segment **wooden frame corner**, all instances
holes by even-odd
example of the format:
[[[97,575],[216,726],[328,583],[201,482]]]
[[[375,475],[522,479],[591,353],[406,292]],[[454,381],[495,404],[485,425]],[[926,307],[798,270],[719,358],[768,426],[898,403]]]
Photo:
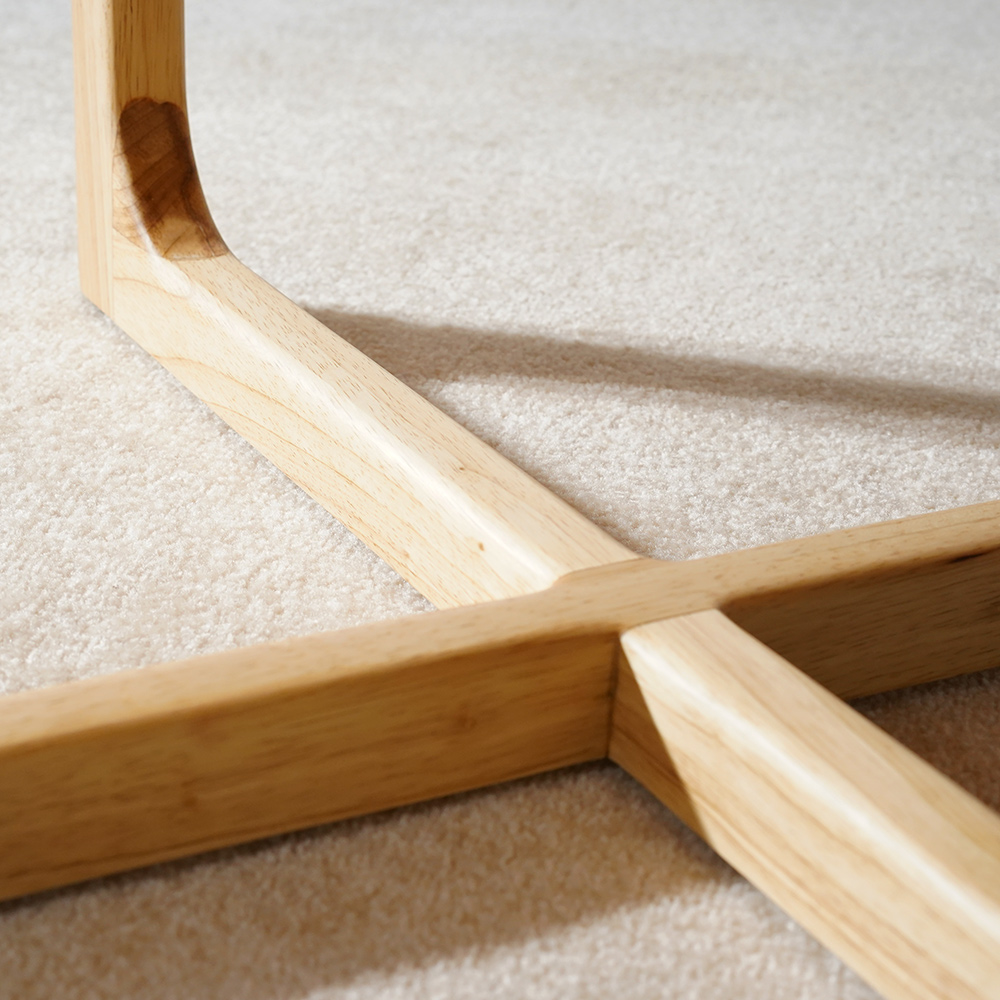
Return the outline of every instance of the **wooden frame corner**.
[[[1000,502],[673,565],[638,557],[253,274],[232,256],[212,222],[191,152],[184,87],[183,0],[74,0],[81,283],[85,294],[207,404],[444,611],[397,622],[298,639],[11,696],[0,705],[0,899],[156,861],[610,755],[888,997],[987,1000],[1000,982],[1000,819],[838,700],[993,666],[1000,662]]]

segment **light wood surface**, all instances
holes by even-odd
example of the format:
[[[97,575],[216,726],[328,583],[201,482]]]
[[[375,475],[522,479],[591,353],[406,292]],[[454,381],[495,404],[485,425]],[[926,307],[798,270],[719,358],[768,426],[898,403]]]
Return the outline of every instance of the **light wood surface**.
[[[575,575],[541,593],[133,671],[0,698],[0,898],[348,816],[412,802],[604,755],[610,735],[611,690],[619,632],[661,618],[709,608],[766,580],[798,581],[810,596],[831,571],[809,553],[836,553],[844,584],[889,559],[899,531],[880,525],[677,565],[639,559]],[[964,523],[954,511],[906,522],[938,563],[923,567],[975,566],[975,558],[951,562],[950,551],[971,546],[968,524],[978,524],[991,507],[967,509]],[[917,619],[904,607],[891,623],[902,641],[937,635],[943,622],[961,620],[970,591],[957,585],[953,616]],[[848,671],[832,679],[862,692],[900,680],[899,669],[882,676],[870,662],[866,673]],[[619,679],[618,713],[635,706],[627,670]],[[963,664],[958,655],[939,665],[938,673],[958,670]],[[646,716],[628,731],[655,735]],[[696,824],[675,799],[667,804]],[[980,600],[985,601],[985,581],[976,576]],[[633,763],[627,766],[645,780],[644,770]],[[694,775],[688,791],[701,787]]]
[[[119,122],[130,102],[140,100],[176,109],[175,118],[186,122],[183,0],[72,0],[73,17],[76,120],[78,237],[81,286],[85,294],[109,315],[113,315],[113,217],[129,212],[133,187],[127,161],[123,161]],[[187,175],[179,186],[176,177],[162,177],[155,181],[171,200],[179,188],[199,187],[192,155],[188,155]],[[186,138],[186,124],[173,144],[183,149]],[[146,177],[144,185],[148,189],[153,178]]]
[[[633,558],[633,554],[492,449],[280,294],[228,254],[186,261],[152,258],[115,232],[115,321],[223,418],[441,608],[541,590],[573,570]]]
[[[833,583],[733,601],[725,610],[734,621],[828,688],[847,699],[1000,666],[1000,549],[984,553],[961,555],[916,569],[887,570],[873,577],[849,576]]]
[[[842,698],[852,698],[1000,666],[1000,580],[995,571],[1000,551],[1000,503],[993,502],[825,534],[678,564],[650,560],[591,569],[567,578],[554,588],[552,620],[564,614],[625,630],[642,623],[719,607],[763,641],[786,653],[795,665]]]
[[[77,230],[80,282],[83,293],[108,315],[112,311],[111,288],[111,225],[113,188],[111,182],[115,135],[115,119],[111,107],[113,61],[111,51],[113,35],[110,25],[110,6],[104,3],[96,4],[87,0],[72,0],[76,134],[76,176]]]
[[[211,656],[0,698],[0,899],[150,863],[498,782],[606,755],[615,635],[553,635],[546,623],[522,624],[492,606],[450,611]]]
[[[988,1000],[1000,990],[1000,818],[715,610],[639,627],[625,634],[609,754],[700,833],[721,854],[888,997],[903,1000]]]
[[[538,591],[572,570],[633,558],[631,552],[255,275],[228,252],[213,223],[199,183],[188,130],[183,72],[183,5],[181,0],[77,0],[76,23],[81,277],[85,293],[197,395],[431,599],[443,607]]]
[[[1000,842],[995,817],[716,610],[722,609],[839,695],[852,696],[996,665],[1000,625],[995,569],[1000,555],[1000,503],[678,564],[640,559],[250,272],[229,254],[211,219],[197,175],[186,119],[181,0],[74,0],[81,277],[85,293],[213,409],[440,606],[495,603],[132,672],[0,700],[0,896],[8,896],[602,756],[607,750],[801,921],[892,997],[986,997],[1000,977],[996,962]],[[616,667],[619,633],[629,662]]]

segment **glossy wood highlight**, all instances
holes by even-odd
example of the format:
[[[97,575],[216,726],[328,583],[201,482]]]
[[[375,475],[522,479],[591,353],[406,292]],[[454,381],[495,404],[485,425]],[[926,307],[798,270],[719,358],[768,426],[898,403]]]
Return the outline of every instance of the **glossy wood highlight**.
[[[168,260],[152,256],[115,233],[115,321],[230,424],[441,608],[542,590],[568,572],[635,556],[480,440],[280,294],[228,254],[189,260]]]
[[[720,613],[720,608],[834,692],[854,696],[1000,664],[1000,502],[678,564],[640,559],[249,271],[228,252],[212,221],[197,175],[185,111],[182,0],[74,0],[81,279],[85,293],[222,417],[439,605],[491,604],[157,667],[0,700],[0,894],[11,895],[602,756],[606,749],[768,892],[892,997],[986,997],[997,980],[997,819]],[[629,662],[615,669],[620,633]]]
[[[798,579],[814,601],[816,580],[830,575],[809,552],[839,551],[842,577],[830,587],[851,587],[887,554],[881,547],[897,535],[882,525],[680,564],[635,560],[572,576],[542,593],[133,671],[0,699],[0,799],[8,806],[0,817],[0,898],[347,816],[440,795],[603,755],[609,739],[610,697],[618,633],[651,621],[706,609],[760,585],[759,579]],[[975,559],[950,560],[949,547],[971,545],[952,512],[913,521],[937,562],[923,565],[923,578],[951,566],[975,566]],[[933,619],[903,614],[890,618],[900,643],[938,634],[942,621],[961,621],[970,592],[951,580],[954,604]],[[858,694],[901,680],[898,669],[881,675],[870,661],[865,676],[852,669],[832,680]],[[621,672],[617,712],[635,709],[629,672]],[[938,672],[970,666],[957,655],[944,661]],[[679,798],[668,803],[694,824]]]
[[[742,630],[716,610],[640,626],[621,637],[627,665],[620,668],[609,755],[642,782],[746,876],[880,990],[897,1000],[989,1000],[1000,985],[1000,817]]]
[[[605,756],[616,638],[613,634],[552,635],[548,628],[524,626],[494,605],[439,613],[225,653],[0,698],[0,899],[206,850],[469,789]]]

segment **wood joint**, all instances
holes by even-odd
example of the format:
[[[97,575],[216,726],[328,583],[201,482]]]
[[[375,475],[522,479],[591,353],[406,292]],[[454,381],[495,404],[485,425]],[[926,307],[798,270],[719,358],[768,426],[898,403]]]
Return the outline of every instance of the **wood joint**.
[[[257,277],[228,253],[207,209],[192,151],[183,80],[183,0],[74,0],[81,278],[85,293],[234,428],[439,606],[475,605],[405,621],[234,652],[8,699],[0,718],[0,887],[4,896],[600,757],[607,752],[890,997],[995,998],[1000,937],[1000,821],[862,720],[831,694],[857,695],[994,665],[1000,637],[1000,502],[682,563],[643,560]]]
[[[114,228],[131,242],[168,260],[188,260],[220,256],[228,250],[212,219],[200,182],[194,158],[186,112],[175,103],[145,97],[131,100],[124,107],[119,118],[116,160],[116,193],[114,211]]]

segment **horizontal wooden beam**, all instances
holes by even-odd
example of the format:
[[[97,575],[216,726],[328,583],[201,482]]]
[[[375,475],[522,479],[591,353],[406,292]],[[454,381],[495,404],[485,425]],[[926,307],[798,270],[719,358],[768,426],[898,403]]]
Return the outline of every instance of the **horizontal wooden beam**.
[[[992,1000],[1000,983],[1000,817],[715,610],[638,627],[624,635],[609,755],[637,778],[739,870],[889,998],[900,1000]]]
[[[823,629],[823,589],[897,587],[915,571],[921,594],[936,579],[934,616],[919,599],[884,614],[880,649],[937,637],[937,652],[992,583],[967,554],[993,543],[995,505],[904,521],[916,543],[893,563],[898,526],[875,526],[687,563],[635,560],[572,576],[540,594],[230,652],[0,698],[0,898],[449,793],[602,756],[607,745],[613,665],[618,634],[646,623],[746,601],[776,610],[787,606],[804,636],[812,625]],[[845,662],[842,673],[819,672],[832,689],[855,694],[927,677],[916,647],[909,675],[898,662],[884,675],[870,661],[860,674]],[[969,636],[986,637],[995,624],[987,619],[982,630],[969,629],[932,671],[941,676],[980,664],[980,653],[963,662]],[[797,622],[795,601],[810,600],[813,619]],[[762,589],[762,578],[785,587],[774,595]],[[837,649],[835,629],[826,635],[829,649]]]
[[[500,604],[438,613],[210,656],[0,698],[0,899],[359,814],[381,810],[605,756],[616,636],[593,631],[552,634],[546,623],[526,622]]]
[[[757,584],[746,588],[740,581],[716,602],[731,619],[841,697],[852,698],[1000,666],[1000,503],[992,502],[821,535],[725,557],[740,565],[732,578],[757,576]]]
[[[623,631],[640,624],[717,607],[841,698],[851,698],[1000,666],[1000,502],[991,502],[679,563],[649,561],[593,569],[573,575],[553,589],[550,617],[584,611],[593,621]],[[566,610],[558,610],[559,595]]]
[[[1000,666],[1000,549],[981,553],[968,553],[917,568],[891,571],[872,577],[846,577],[835,582],[732,601],[724,609],[735,622],[840,696],[852,698]]]

